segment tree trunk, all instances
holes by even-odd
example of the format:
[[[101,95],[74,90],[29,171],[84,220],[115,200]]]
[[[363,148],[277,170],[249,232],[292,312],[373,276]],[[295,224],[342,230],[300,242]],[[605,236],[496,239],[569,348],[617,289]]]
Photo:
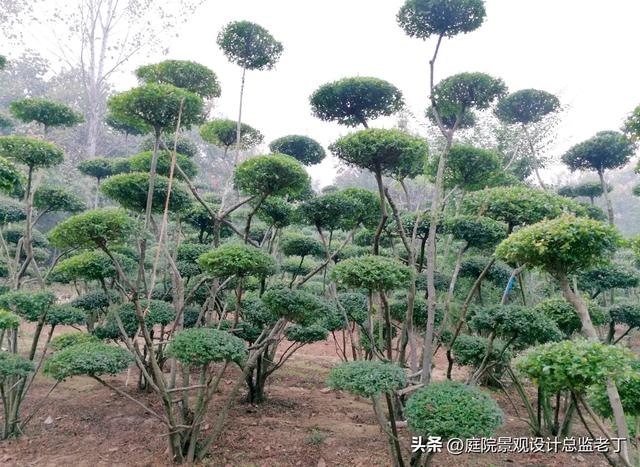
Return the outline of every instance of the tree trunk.
[[[608,220],[611,225],[614,225],[614,213],[612,203],[607,189],[607,185],[604,176],[604,169],[598,170],[598,174],[600,181],[607,208]]]
[[[597,342],[599,339],[590,317],[587,304],[579,293],[573,290],[569,284],[568,278],[563,273],[558,277],[564,297],[573,305],[581,320],[582,324],[582,332],[588,339]],[[619,437],[625,440],[629,440],[629,433],[623,409],[618,390],[613,380],[609,379],[606,383],[608,397],[610,402]],[[628,448],[628,441],[621,441],[621,455],[627,460],[629,459]]]

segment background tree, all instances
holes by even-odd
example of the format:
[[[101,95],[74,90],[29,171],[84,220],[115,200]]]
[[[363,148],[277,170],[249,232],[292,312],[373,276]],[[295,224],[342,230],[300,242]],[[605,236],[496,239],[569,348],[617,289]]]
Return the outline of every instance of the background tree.
[[[10,110],[14,117],[25,123],[36,122],[42,125],[45,137],[46,137],[50,128],[55,127],[63,126],[67,127],[75,125],[84,121],[83,117],[67,106],[61,103],[39,98],[25,98],[11,103]]]
[[[593,137],[570,148],[562,157],[563,162],[573,171],[580,170],[592,170],[598,174],[606,203],[609,222],[614,225],[614,210],[607,190],[607,186],[604,175],[605,170],[619,168],[626,164],[634,153],[635,148],[633,143],[621,133],[612,131],[604,131],[598,133]]]
[[[82,161],[77,165],[77,169],[84,175],[92,177],[96,179],[96,192],[94,202],[94,209],[98,207],[99,203],[99,198],[100,184],[102,180],[116,173],[116,168],[113,159],[105,158],[95,158]]]
[[[237,144],[237,123],[232,120],[224,119],[218,119],[203,124],[200,128],[200,136],[208,143],[223,148],[225,160],[230,148]],[[240,141],[240,145],[242,149],[246,150],[254,148],[263,141],[263,135],[257,130],[247,124],[241,123]]]
[[[324,121],[333,121],[346,126],[353,127],[360,124],[368,129],[368,122],[382,116],[388,116],[400,110],[404,105],[402,94],[397,88],[388,82],[377,78],[367,77],[355,77],[353,78],[346,78],[320,86],[310,97],[310,102],[313,114],[318,118]]]
[[[528,144],[531,156],[536,163],[533,168],[541,188],[546,189],[539,172],[539,168],[543,166],[535,147],[533,139],[530,134],[529,127],[533,124],[540,122],[543,118],[560,110],[560,102],[558,98],[552,94],[545,91],[533,89],[525,89],[510,94],[499,101],[496,107],[496,114],[500,121],[506,124],[516,124],[520,126]]]
[[[274,153],[282,153],[293,157],[306,166],[320,163],[324,159],[325,155],[324,149],[318,142],[307,136],[295,135],[284,136],[273,141],[269,145],[269,149]]]

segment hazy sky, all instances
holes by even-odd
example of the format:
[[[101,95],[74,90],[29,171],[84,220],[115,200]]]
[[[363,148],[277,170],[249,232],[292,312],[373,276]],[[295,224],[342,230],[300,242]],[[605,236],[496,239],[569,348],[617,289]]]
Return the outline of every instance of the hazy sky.
[[[222,85],[222,95],[216,102],[215,115],[237,118],[240,68],[228,62],[215,43],[217,34],[226,23],[236,20],[251,20],[267,28],[285,46],[282,58],[273,71],[248,72],[242,120],[264,132],[266,142],[286,134],[306,134],[326,145],[350,130],[344,127],[320,121],[311,115],[308,97],[321,84],[344,77],[359,75],[386,79],[401,89],[412,113],[421,119],[428,99],[428,62],[435,42],[408,38],[397,24],[394,17],[404,0],[208,0],[188,23],[171,49],[170,58],[195,60],[208,66],[217,73]],[[568,110],[559,129],[558,143],[554,151],[559,155],[570,146],[601,130],[618,129],[626,115],[640,102],[640,61],[636,58],[637,20],[640,16],[640,0],[486,0],[487,17],[482,27],[474,32],[444,41],[437,64],[436,81],[461,71],[481,71],[502,78],[512,92],[524,88],[538,88],[557,94]],[[323,185],[330,183],[335,171],[335,160],[328,160],[311,170],[311,175]],[[392,126],[396,120],[375,121],[374,126]],[[552,182],[559,172],[553,169],[545,174]]]

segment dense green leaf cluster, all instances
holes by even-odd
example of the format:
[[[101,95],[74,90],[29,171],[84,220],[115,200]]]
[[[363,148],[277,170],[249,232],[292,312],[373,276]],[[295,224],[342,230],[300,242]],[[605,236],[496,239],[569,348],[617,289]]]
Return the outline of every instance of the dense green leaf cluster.
[[[303,166],[293,157],[280,154],[253,157],[238,165],[234,173],[234,185],[240,190],[250,195],[267,196],[283,196],[296,197],[303,193],[310,185],[310,179]]]
[[[27,321],[36,322],[50,310],[51,306],[55,303],[56,299],[55,294],[50,291],[38,291],[34,292],[28,291],[14,291],[0,295],[0,307],[10,310]]]
[[[242,339],[233,335],[228,332],[211,328],[193,328],[178,332],[171,341],[167,350],[167,355],[175,358],[184,364],[199,366],[206,365],[212,362],[234,362],[240,365],[244,362],[247,352],[246,346]]]
[[[417,391],[407,402],[405,411],[410,431],[416,435],[427,436],[438,436],[445,439],[456,438],[464,439],[486,437],[490,436],[503,424],[503,413],[495,401],[477,388],[455,381],[444,381],[432,383]]]
[[[378,256],[367,256],[348,259],[340,262],[332,271],[331,275],[336,281],[345,285],[351,288],[363,288],[373,291],[387,291],[407,285],[412,278],[412,270],[406,266],[394,259]]]
[[[486,14],[483,0],[459,0],[455,1],[445,0],[407,0],[400,10],[397,16],[397,21],[408,36],[424,39],[434,36],[451,37],[458,34],[471,32],[480,27],[484,21]]]
[[[244,69],[255,70],[268,70],[273,68],[280,57],[284,49],[282,44],[278,41],[264,28],[258,24],[247,21],[236,21],[227,24],[219,34],[216,42],[226,56],[231,62],[240,66]]]
[[[98,376],[107,374],[114,375],[126,369],[134,360],[132,355],[123,348],[98,342],[91,341],[70,346],[54,353],[44,364],[44,373],[53,378],[60,381],[70,377],[81,375]]]
[[[235,145],[237,141],[237,122],[229,119],[218,119],[203,124],[200,128],[200,134],[203,139],[210,144],[228,149],[230,147]],[[245,123],[241,123],[240,136],[240,147],[243,149],[249,149],[255,147],[263,141],[263,135],[257,130]]]
[[[111,208],[91,210],[74,216],[57,225],[49,234],[49,238],[52,244],[59,248],[79,247],[88,248],[98,246],[104,246],[108,243],[126,243],[129,237],[134,231],[135,223],[124,210]]]
[[[19,136],[5,136],[0,138],[0,156],[10,159],[31,169],[46,168],[54,166],[63,162],[64,156],[63,150],[52,144],[33,137]]]
[[[208,68],[196,62],[183,60],[166,60],[159,63],[142,66],[136,69],[135,74],[142,81],[146,83],[161,83],[170,84],[176,87],[181,88],[205,98],[220,97],[221,89],[216,74]]]
[[[109,178],[101,185],[100,189],[105,196],[117,202],[123,207],[132,211],[145,212],[151,175],[147,173],[116,174]],[[193,199],[190,193],[181,183],[174,181],[171,186],[169,206],[169,211],[174,213],[184,211],[191,207]],[[163,213],[169,188],[169,179],[161,175],[156,175],[153,187],[152,212]]]
[[[234,243],[230,243],[221,246],[200,256],[198,261],[201,269],[217,277],[226,277],[233,276],[242,277],[251,276],[264,277],[274,273],[275,263],[271,256],[252,246],[244,244]]]
[[[384,393],[393,393],[406,385],[406,377],[402,368],[392,363],[368,360],[370,361],[355,361],[342,363],[332,369],[327,380],[327,384],[330,388],[348,391],[349,393],[366,398],[377,397]]]

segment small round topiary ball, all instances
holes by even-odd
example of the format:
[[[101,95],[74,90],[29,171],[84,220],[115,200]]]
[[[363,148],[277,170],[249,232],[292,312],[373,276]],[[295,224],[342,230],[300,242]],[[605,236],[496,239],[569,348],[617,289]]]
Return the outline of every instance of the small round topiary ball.
[[[412,433],[423,436],[439,436],[446,439],[453,438],[465,439],[475,437],[488,437],[503,423],[503,413],[494,400],[476,388],[456,381],[444,381],[432,383],[417,392],[408,400],[405,410],[408,425]]]

